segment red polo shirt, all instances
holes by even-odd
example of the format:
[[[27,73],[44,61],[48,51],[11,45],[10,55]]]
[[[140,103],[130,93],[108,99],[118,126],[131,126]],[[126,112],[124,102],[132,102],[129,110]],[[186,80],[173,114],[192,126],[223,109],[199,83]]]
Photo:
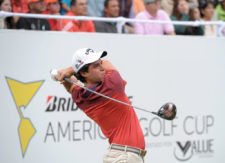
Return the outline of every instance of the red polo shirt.
[[[141,128],[136,114],[133,108],[129,106],[124,105],[114,101],[106,99],[95,94],[78,87],[74,87],[72,91],[72,96],[74,101],[77,105],[85,114],[96,122],[100,127],[105,136],[109,139],[109,144],[113,143],[117,144],[126,145],[142,149],[145,149],[145,145],[144,136]],[[103,82],[90,88],[91,89],[98,92],[121,101],[128,103],[130,103],[129,99],[125,93],[125,87],[126,83],[121,77],[117,70],[111,70],[106,72]]]

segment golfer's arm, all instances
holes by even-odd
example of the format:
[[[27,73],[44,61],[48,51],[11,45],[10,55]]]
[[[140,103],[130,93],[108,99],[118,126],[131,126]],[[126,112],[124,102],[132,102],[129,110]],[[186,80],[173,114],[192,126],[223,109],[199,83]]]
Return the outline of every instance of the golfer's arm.
[[[70,78],[71,78],[71,76],[75,74],[74,69],[71,67],[67,67],[69,68],[64,69],[61,71],[60,72],[60,80],[63,85],[68,92],[71,93],[72,93],[73,87],[76,86],[71,83],[64,80],[65,77]]]
[[[75,73],[72,67],[67,67],[67,68],[59,70],[58,72],[59,74],[58,81],[62,81],[60,82],[64,81],[64,78],[70,78],[74,73],[75,75]]]
[[[67,92],[71,94],[73,89],[75,86],[74,84],[73,86],[73,84],[66,81],[65,81],[62,83],[63,85],[67,91]]]
[[[68,76],[69,77],[73,75],[74,73],[75,75],[75,71],[74,70],[71,66],[65,69],[65,76]]]

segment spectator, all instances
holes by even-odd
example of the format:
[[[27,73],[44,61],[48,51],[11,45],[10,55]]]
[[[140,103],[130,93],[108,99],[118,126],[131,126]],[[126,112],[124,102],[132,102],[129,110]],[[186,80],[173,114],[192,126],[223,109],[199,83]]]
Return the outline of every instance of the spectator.
[[[119,4],[118,0],[105,0],[104,7],[104,17],[118,17],[119,15]],[[95,22],[95,26],[96,32],[114,33],[118,33],[117,28],[117,23],[115,22]]]
[[[63,20],[62,23],[63,28],[62,29],[63,31],[76,32],[95,32],[95,29],[93,21],[89,21],[73,20]],[[72,0],[71,5],[71,11],[66,14],[68,16],[87,16],[88,11],[87,10],[87,0]]]
[[[141,12],[145,10],[144,0],[133,0],[133,6],[134,14],[136,15]]]
[[[105,0],[88,0],[88,15],[90,16],[99,17],[103,16],[104,4]]]
[[[0,18],[0,29],[10,29],[14,28],[14,24],[13,19],[12,17],[9,17],[5,18]],[[11,11],[12,9],[10,0],[0,0],[0,11],[12,12]]]
[[[132,9],[132,4],[133,4],[132,0],[119,0],[120,12],[120,14],[119,15],[123,17],[129,18],[133,16],[131,15],[134,15]]]
[[[45,0],[46,6],[47,4],[47,9],[45,13],[51,15],[60,15],[60,5],[58,1],[59,0]],[[62,21],[58,19],[48,19],[49,25],[50,25],[50,29],[56,31],[60,31],[62,28]]]
[[[189,14],[189,8],[188,4],[186,0],[176,0],[174,4],[174,6],[172,14],[171,19],[177,21],[189,21],[189,17],[188,12]],[[187,29],[187,26],[177,25],[175,25],[175,31],[177,35],[184,35],[188,34],[186,33]]]
[[[12,4],[12,11],[18,13],[27,13],[29,12],[28,5],[28,0],[11,0]],[[18,16],[14,17],[13,16],[14,22],[16,24],[19,18]]]
[[[11,0],[12,4],[12,11],[18,13],[25,13],[29,12],[28,5],[28,0]]]
[[[168,13],[169,16],[173,15],[172,14],[174,3],[176,1],[172,0],[161,0],[161,8]],[[189,0],[187,1],[189,5],[189,7],[198,7],[198,1],[200,0]]]
[[[208,2],[211,2],[215,5],[213,6],[217,6],[217,4],[222,0],[198,0],[199,2],[199,6],[203,5]]]
[[[135,16],[133,9],[133,0],[119,0],[120,12],[119,16],[127,18],[134,18]],[[118,26],[118,30],[123,32],[126,33],[134,33],[134,29],[133,24],[129,23],[124,23],[126,24],[120,24],[122,25]]]
[[[217,5],[216,10],[217,19],[220,20],[225,21],[225,0],[221,0],[221,2]]]
[[[161,0],[161,9],[162,9],[170,16],[171,16],[173,9],[174,4],[174,0]]]
[[[70,12],[71,6],[71,0],[60,0],[61,6],[61,10],[60,11],[61,15],[65,15],[66,13]]]
[[[186,30],[187,35],[204,35],[203,27],[201,26],[189,26],[191,27],[187,27],[187,32]],[[194,7],[193,9],[192,7],[189,11],[189,20],[192,21],[200,21],[200,12],[198,7]]]
[[[50,30],[50,27],[48,21],[46,19],[36,18],[27,18],[21,17],[16,24],[16,28],[19,29],[36,30]],[[45,4],[43,0],[29,0],[28,5],[29,9],[29,13],[36,14],[42,14],[46,9],[46,8]]]
[[[210,1],[203,3],[201,3],[200,8],[200,10],[203,22],[204,21],[212,21],[214,16],[214,3]],[[204,35],[207,36],[217,36],[217,29],[216,25],[204,25]]]
[[[167,13],[164,11],[160,9],[160,0],[144,0],[146,10],[140,13],[136,16],[136,19],[155,20],[171,21]],[[135,26],[135,33],[140,34],[144,34],[161,35],[166,34],[170,35],[174,35],[174,28],[172,24],[159,24],[141,23],[136,23]]]

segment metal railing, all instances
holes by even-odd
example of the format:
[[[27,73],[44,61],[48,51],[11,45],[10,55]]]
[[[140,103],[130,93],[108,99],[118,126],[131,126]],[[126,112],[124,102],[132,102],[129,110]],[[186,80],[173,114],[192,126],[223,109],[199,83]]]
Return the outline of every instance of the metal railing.
[[[162,24],[169,24],[187,26],[197,26],[212,25],[216,25],[219,30],[217,30],[222,32],[222,31],[225,27],[225,22],[223,21],[200,21],[202,20],[196,21],[169,21],[153,20],[135,19],[120,17],[113,18],[99,17],[81,16],[75,16],[57,15],[38,14],[23,13],[19,13],[9,12],[0,11],[0,18],[3,18],[15,16],[19,17],[36,18],[55,19],[61,19],[80,20],[88,20],[106,22],[116,22],[122,24],[120,25],[127,23],[143,23]]]

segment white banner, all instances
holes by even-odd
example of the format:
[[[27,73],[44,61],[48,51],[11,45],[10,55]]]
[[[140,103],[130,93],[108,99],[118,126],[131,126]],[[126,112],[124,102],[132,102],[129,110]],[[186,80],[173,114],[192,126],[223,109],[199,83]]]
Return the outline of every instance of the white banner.
[[[225,108],[225,39],[221,38],[165,36],[150,36],[107,34],[50,32],[25,31],[21,30],[14,31],[0,30],[0,95],[1,99],[0,106],[0,145],[0,163],[63,163],[92,163],[102,162],[103,155],[108,147],[108,142],[104,137],[97,125],[82,113],[72,101],[70,96],[59,83],[53,82],[50,78],[49,71],[53,68],[61,69],[70,66],[73,53],[78,48],[88,47],[98,50],[108,50],[108,59],[117,67],[124,79],[128,82],[126,91],[133,104],[148,110],[155,111],[166,102],[174,102],[177,106],[178,111],[177,118],[173,121],[166,121],[147,113],[136,110],[145,135],[146,145],[148,152],[144,162],[150,163],[177,162],[210,163],[214,162],[221,163],[225,162],[224,152],[225,148],[224,138],[225,134],[224,122]]]

